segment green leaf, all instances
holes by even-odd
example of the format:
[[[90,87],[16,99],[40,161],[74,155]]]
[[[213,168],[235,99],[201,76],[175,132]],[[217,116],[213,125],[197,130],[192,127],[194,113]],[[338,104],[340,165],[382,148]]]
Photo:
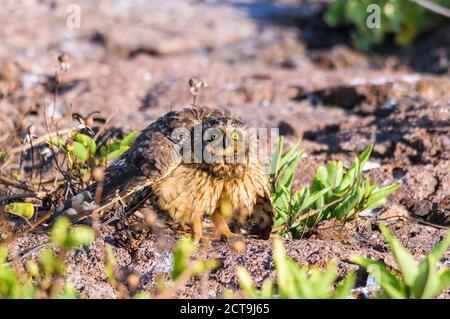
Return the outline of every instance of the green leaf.
[[[370,175],[367,175],[363,184],[364,186],[364,197],[366,198],[370,197],[374,190],[375,191],[377,187],[377,185],[375,184],[371,184],[370,179]]]
[[[61,248],[66,249],[71,249],[78,246],[87,244],[91,243],[94,239],[95,235],[94,230],[90,227],[86,225],[82,225],[74,227],[70,230],[70,222],[68,218],[64,217],[59,217],[52,228],[50,235],[50,239],[52,243]]]
[[[345,191],[346,189],[352,185],[356,177],[357,178],[361,173],[361,171],[370,156],[371,153],[373,149],[373,144],[371,144],[354,160],[353,164],[352,164],[342,180],[341,184],[336,188],[336,193],[340,193]]]
[[[84,147],[81,143],[74,141],[73,142],[73,153],[75,156],[78,162],[86,162],[86,161],[88,158],[88,151],[85,146]]]
[[[25,264],[27,271],[33,278],[37,279],[41,278],[40,277],[39,265],[35,262],[31,260],[27,260]]]
[[[57,137],[48,137],[44,140],[48,143],[46,144],[52,145],[58,148],[59,149],[64,149],[66,145],[66,141],[61,138]]]
[[[100,154],[102,157],[106,157],[107,153],[107,147],[104,145],[103,144],[100,148]]]
[[[450,243],[450,234],[449,232],[443,241],[442,241],[432,249],[422,261],[419,266],[419,273],[412,287],[412,291],[415,298],[432,298],[438,295],[450,285],[450,278],[447,278],[447,283],[446,281],[445,275],[441,278],[442,274],[436,271],[437,263],[447,251]],[[450,272],[448,268],[446,272]]]
[[[256,293],[254,285],[253,280],[248,272],[242,266],[238,266],[236,270],[236,273],[238,280],[240,286],[244,292],[247,298],[252,299],[256,299],[257,297],[257,293]]]
[[[336,289],[335,293],[333,297],[335,299],[348,299],[351,294],[351,292],[355,285],[357,277],[355,273],[351,273],[353,274],[347,276]]]
[[[422,294],[418,297],[424,299],[429,299],[437,296],[440,292],[439,277],[437,272],[436,271],[436,260],[433,258],[429,256],[428,255],[425,261],[427,265],[426,269],[427,273],[425,284],[423,288]]]
[[[348,217],[350,213],[356,206],[362,197],[363,193],[362,192],[360,182],[360,178],[359,181],[350,194],[340,203],[337,206],[333,211],[332,215],[337,218],[339,219]]]
[[[116,280],[114,274],[114,269],[116,264],[116,260],[114,256],[113,251],[111,246],[107,246],[105,250],[105,257],[104,266],[107,277],[109,283],[113,285],[116,285]]]
[[[393,192],[400,188],[401,185],[399,183],[395,183],[379,189],[373,192],[370,196],[367,201],[367,207],[369,207],[380,200],[386,197]]]
[[[282,136],[280,136],[277,146],[274,153],[273,152],[271,163],[271,172],[274,176],[278,173],[280,160],[281,160],[281,155],[283,147],[284,141],[284,137]]]
[[[273,298],[274,292],[273,283],[271,280],[267,279],[263,282],[261,289],[260,296],[263,299],[269,299]]]
[[[429,252],[428,256],[433,258],[437,261],[441,259],[443,255],[447,252],[450,245],[450,232],[448,232],[442,241],[438,244]]]
[[[62,247],[64,247],[67,240],[69,230],[70,222],[68,218],[64,217],[59,217],[55,222],[55,223],[52,228],[50,234],[50,241],[57,246]]]
[[[327,165],[327,174],[328,176],[327,185],[331,185],[334,189],[335,188],[342,182],[343,174],[344,170],[342,162],[333,161]]]
[[[345,10],[346,0],[338,0],[331,3],[328,8],[324,15],[324,19],[326,23],[330,26],[335,27],[344,22],[345,16]]]
[[[313,299],[315,295],[315,291],[313,286],[308,280],[308,268],[301,267],[291,260],[288,260],[287,262],[289,266],[291,278],[290,288],[290,292],[283,298],[308,299]]]
[[[90,151],[89,152],[92,156],[95,155],[96,151],[96,144],[94,140],[90,137],[84,134],[78,133],[76,133],[73,138],[74,140],[75,141],[81,144],[86,148]]]
[[[331,189],[331,186],[329,186],[317,192],[310,194],[305,200],[302,205],[302,210],[308,207],[321,198]]]
[[[171,276],[174,281],[186,268],[188,263],[188,259],[195,250],[196,246],[194,242],[188,238],[182,237],[177,243],[174,248],[172,252],[174,260],[174,264]]]
[[[108,154],[108,160],[113,160],[119,157],[125,153],[129,148],[128,146],[118,146],[120,147],[114,150],[115,151],[110,151]]]
[[[20,293],[21,294],[20,298],[23,299],[36,299],[38,290],[33,284],[31,281],[24,283],[23,285],[20,290],[21,290]]]
[[[301,159],[302,153],[303,152],[298,152],[294,157],[287,165],[287,166],[282,173],[281,177],[279,178],[278,183],[285,186],[286,188],[290,190],[295,176],[295,170],[300,159]]]
[[[359,158],[355,158],[354,162],[344,176],[341,183],[336,187],[335,191],[337,194],[340,193],[345,193],[348,189],[348,188],[352,187],[355,180],[360,174],[361,172],[361,164]]]
[[[401,273],[406,284],[411,287],[413,286],[418,274],[418,268],[415,260],[409,252],[403,247],[398,239],[394,237],[387,227],[383,225],[380,225],[380,229],[387,241],[390,247],[391,251],[399,266]]]
[[[383,292],[390,298],[397,299],[403,299],[407,297],[402,284],[397,276],[390,272],[382,262],[376,261],[361,256],[355,255],[350,256],[350,261],[363,267],[373,276],[381,287]],[[378,272],[374,273],[375,268]]]
[[[283,156],[282,157],[279,163],[279,167],[280,169],[284,167],[287,163],[291,162],[299,153],[303,153],[303,150],[297,151],[297,149],[301,141],[302,140],[298,140],[294,146]]]
[[[59,296],[59,299],[79,299],[80,297],[76,289],[70,283],[66,282],[64,286],[64,290],[61,296]]]
[[[69,249],[77,246],[90,244],[95,238],[95,234],[94,230],[90,227],[86,225],[81,225],[73,228],[69,231],[65,245]]]
[[[275,265],[277,275],[279,291],[282,298],[289,298],[289,296],[293,295],[295,287],[291,286],[292,278],[287,258],[283,244],[280,239],[275,239],[273,245],[273,257]]]
[[[373,150],[374,145],[372,144],[370,144],[360,155],[358,158],[359,158],[359,161],[362,168],[364,167],[371,154]]]
[[[6,212],[9,213],[16,215],[28,220],[29,219],[34,215],[35,211],[34,207],[32,203],[22,203],[16,202],[8,205],[5,209]]]
[[[386,205],[387,201],[387,199],[385,198],[383,198],[381,199],[376,202],[372,203],[372,204],[367,206],[367,204],[364,208],[364,210],[369,210],[374,209],[378,207]]]
[[[330,287],[332,287],[334,282],[337,278],[336,265],[336,260],[330,260],[325,271],[322,271],[318,269],[313,269],[310,276],[310,280],[314,285],[315,294],[320,298],[325,298],[329,295],[330,291]]]
[[[130,146],[136,137],[137,135],[137,131],[133,131],[127,135],[120,141],[120,145],[123,146]]]
[[[204,261],[196,261],[193,265],[193,276],[196,276],[206,272],[208,272],[214,269],[218,266],[218,262],[215,260],[206,260]]]
[[[39,258],[39,262],[42,266],[44,270],[44,274],[49,277],[53,275],[54,274],[64,274],[65,270],[65,266],[64,265],[58,257],[54,255],[54,254],[51,250],[47,249],[43,249],[40,254]]]
[[[152,298],[151,294],[150,294],[147,292],[139,291],[141,292],[136,293],[133,298],[134,299],[150,299]]]
[[[319,166],[317,169],[314,177],[313,180],[320,182],[323,187],[333,186],[331,185],[333,184],[328,183],[328,173],[327,168],[323,166]]]
[[[448,268],[440,272],[439,273],[439,277],[438,282],[439,280],[439,286],[437,290],[438,290],[439,294],[445,290],[450,288],[450,268],[446,267]]]

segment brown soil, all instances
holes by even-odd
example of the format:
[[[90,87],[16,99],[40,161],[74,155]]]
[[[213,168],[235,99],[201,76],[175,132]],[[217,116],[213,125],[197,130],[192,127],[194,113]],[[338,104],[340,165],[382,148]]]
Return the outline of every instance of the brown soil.
[[[363,286],[368,275],[348,260],[349,255],[356,253],[382,260],[389,265],[394,265],[377,225],[385,222],[418,259],[442,239],[450,222],[450,79],[449,25],[424,36],[408,48],[382,49],[377,53],[365,54],[351,49],[347,30],[330,30],[319,21],[327,1],[300,1],[290,0],[261,2],[211,1],[99,1],[77,0],[82,10],[81,29],[66,28],[67,8],[71,1],[31,1],[21,4],[7,0],[0,13],[0,150],[18,145],[30,125],[37,136],[44,134],[43,116],[45,108],[54,114],[59,128],[67,127],[70,110],[84,115],[99,110],[103,119],[115,113],[109,126],[126,131],[143,128],[168,110],[184,107],[192,102],[187,83],[192,76],[205,81],[210,85],[200,96],[199,103],[233,111],[257,127],[279,127],[289,144],[302,136],[306,155],[301,161],[296,186],[308,183],[318,165],[337,158],[349,164],[354,156],[372,143],[376,145],[371,161],[377,165],[369,173],[381,186],[396,181],[403,185],[376,214],[342,226],[331,222],[323,223],[312,238],[286,241],[288,253],[300,263],[322,266],[331,258],[337,258],[340,274],[358,270],[358,285]],[[142,289],[153,291],[157,274],[168,274],[171,264],[170,248],[176,239],[170,236],[164,244],[152,237],[144,241],[133,256],[114,242],[110,225],[101,229],[102,236],[89,246],[77,250],[68,256],[70,281],[87,297],[115,297],[115,292],[107,282],[103,267],[104,245],[113,245],[119,268],[131,269],[140,275]],[[226,286],[236,286],[235,267],[244,264],[258,283],[275,276],[271,253],[272,242],[247,239],[245,252],[237,254],[229,243],[215,242],[197,252],[200,258],[218,258],[221,266],[209,276],[205,288],[200,279],[194,280],[179,292],[179,297],[219,297]],[[45,242],[46,235],[26,235],[10,245],[13,255],[23,256],[29,249]],[[60,73],[57,103],[52,105],[55,86],[56,56],[64,51],[70,56],[70,70]],[[2,173],[9,173],[19,167],[19,160],[4,168]],[[23,135],[12,138],[9,133],[15,131]],[[8,189],[0,184],[0,197]],[[38,250],[25,256],[34,259]]]

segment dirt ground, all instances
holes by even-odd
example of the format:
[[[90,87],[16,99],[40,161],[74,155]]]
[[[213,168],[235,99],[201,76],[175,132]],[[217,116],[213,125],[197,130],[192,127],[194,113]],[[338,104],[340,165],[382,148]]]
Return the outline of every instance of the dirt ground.
[[[367,274],[348,260],[349,255],[356,253],[382,260],[393,266],[393,262],[377,224],[386,223],[418,260],[444,237],[450,223],[450,24],[421,37],[407,48],[382,48],[367,55],[352,49],[347,29],[330,30],[320,19],[327,1],[210,1],[194,0],[152,1],[130,0],[103,1],[76,0],[81,9],[81,27],[71,29],[66,26],[70,1],[29,0],[17,1],[7,0],[0,12],[0,149],[8,150],[19,145],[21,136],[12,136],[11,132],[26,132],[30,124],[36,136],[44,135],[43,110],[54,115],[59,129],[68,127],[70,111],[85,114],[98,110],[105,119],[113,114],[110,126],[124,130],[141,129],[169,110],[188,106],[192,100],[187,83],[189,78],[195,77],[208,83],[199,98],[199,104],[228,109],[256,127],[278,127],[289,143],[294,143],[301,136],[305,155],[298,168],[296,186],[308,183],[317,167],[335,158],[348,163],[371,143],[375,144],[369,175],[382,186],[397,181],[403,186],[390,197],[387,206],[342,227],[333,227],[332,223],[324,223],[311,238],[286,241],[288,254],[301,263],[322,266],[331,258],[337,258],[340,275],[357,270],[359,287],[366,286]],[[105,245],[113,245],[118,268],[133,270],[141,276],[141,289],[153,291],[157,274],[168,274],[171,266],[170,248],[177,238],[171,236],[163,243],[152,237],[143,242],[135,255],[117,246],[112,237],[113,227],[105,226],[94,243],[69,254],[68,278],[86,298],[115,298],[114,289],[107,282],[103,266]],[[244,265],[259,284],[267,277],[275,277],[271,254],[273,242],[247,239],[245,252],[236,253],[229,243],[215,242],[196,253],[199,258],[218,258],[221,266],[206,278],[193,280],[179,292],[179,297],[220,297],[225,287],[236,287],[235,266]],[[23,256],[29,249],[45,242],[47,236],[34,234],[22,237],[10,245],[11,252],[19,257],[34,258],[39,250]],[[60,73],[56,104],[53,98],[58,55],[62,52],[69,54],[70,70]],[[8,174],[19,166],[19,160],[2,168],[2,174]],[[0,185],[0,196],[8,189]]]

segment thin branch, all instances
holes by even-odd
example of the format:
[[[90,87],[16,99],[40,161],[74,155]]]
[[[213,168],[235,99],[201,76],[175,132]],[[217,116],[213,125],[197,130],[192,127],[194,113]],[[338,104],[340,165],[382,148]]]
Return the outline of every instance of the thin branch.
[[[53,148],[53,144],[50,148],[53,158],[55,162],[56,166],[57,169],[66,180],[69,186],[71,183],[70,179],[68,179],[64,172],[61,168],[58,162],[59,158],[59,156],[56,156],[56,154]],[[49,125],[47,120],[46,109],[45,107],[43,111],[44,115],[44,120],[47,131],[47,134],[50,135],[50,130]],[[58,138],[59,140],[60,136],[57,127],[56,130],[56,135]]]
[[[32,197],[41,199],[44,195],[45,197],[45,193],[27,192],[29,193],[10,194],[11,195],[0,196],[0,202],[7,200],[13,200]]]
[[[304,214],[301,215],[294,220],[291,224],[291,225],[309,218],[310,217],[340,202],[347,197],[343,196],[325,205],[314,210],[310,210],[308,213]],[[283,226],[279,226],[272,229],[272,232],[275,232],[287,227],[286,225],[281,225]]]
[[[119,108],[116,106],[114,110],[106,120],[102,127],[100,128],[93,138],[94,141],[98,141],[97,140],[100,136],[105,130],[107,125],[113,118],[118,111]]]
[[[446,230],[450,229],[450,227],[433,223],[429,222],[419,219],[415,218],[411,216],[409,216],[403,217],[412,221],[414,221],[420,224],[422,224],[433,227],[440,229],[446,229]]]
[[[0,175],[0,183],[10,186],[15,187],[13,188],[21,189],[27,191],[35,192],[35,189],[32,187],[23,183],[16,181],[5,176]]]
[[[29,227],[22,230],[0,241],[0,245],[6,245],[12,242],[23,235],[24,235],[35,229],[38,226],[48,219],[48,218],[52,216],[54,212],[50,210],[43,216],[38,220],[32,224],[28,222]]]
[[[438,4],[431,2],[427,0],[410,0],[410,1],[415,3],[422,7],[427,9],[437,14],[450,18],[450,9],[442,6]]]
[[[60,135],[65,135],[69,133],[71,129],[62,129],[57,132],[51,132],[39,137],[34,139],[35,145],[37,145],[53,137]],[[11,155],[27,150],[30,148],[30,147],[29,143],[25,145],[21,145],[14,148],[8,151],[8,154]]]
[[[180,274],[171,287],[165,289],[155,296],[155,299],[164,299],[173,298],[173,297],[176,292],[180,287],[184,286],[191,277],[194,271],[193,267],[189,266]]]
[[[31,159],[32,163],[31,170],[30,181],[33,178],[35,165],[34,158],[34,153],[33,140],[32,142],[33,137],[31,133],[31,126],[29,126],[27,130],[30,148],[31,148]]]

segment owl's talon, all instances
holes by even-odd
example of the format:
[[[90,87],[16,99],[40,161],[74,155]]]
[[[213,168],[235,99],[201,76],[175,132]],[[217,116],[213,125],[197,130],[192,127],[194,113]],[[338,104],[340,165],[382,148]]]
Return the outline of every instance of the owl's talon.
[[[244,238],[242,235],[233,233],[232,233],[225,235],[226,234],[221,234],[223,235],[219,238],[223,241],[226,242],[228,242],[232,240],[240,240]]]
[[[211,216],[211,218],[215,227],[215,233],[217,237],[222,237],[231,238],[237,236],[237,234],[234,234],[229,228],[227,222],[223,216],[220,212],[220,211],[216,210]]]
[[[222,237],[225,237],[229,239],[239,238],[243,238],[244,237],[240,234],[234,233],[230,231],[222,233]]]

